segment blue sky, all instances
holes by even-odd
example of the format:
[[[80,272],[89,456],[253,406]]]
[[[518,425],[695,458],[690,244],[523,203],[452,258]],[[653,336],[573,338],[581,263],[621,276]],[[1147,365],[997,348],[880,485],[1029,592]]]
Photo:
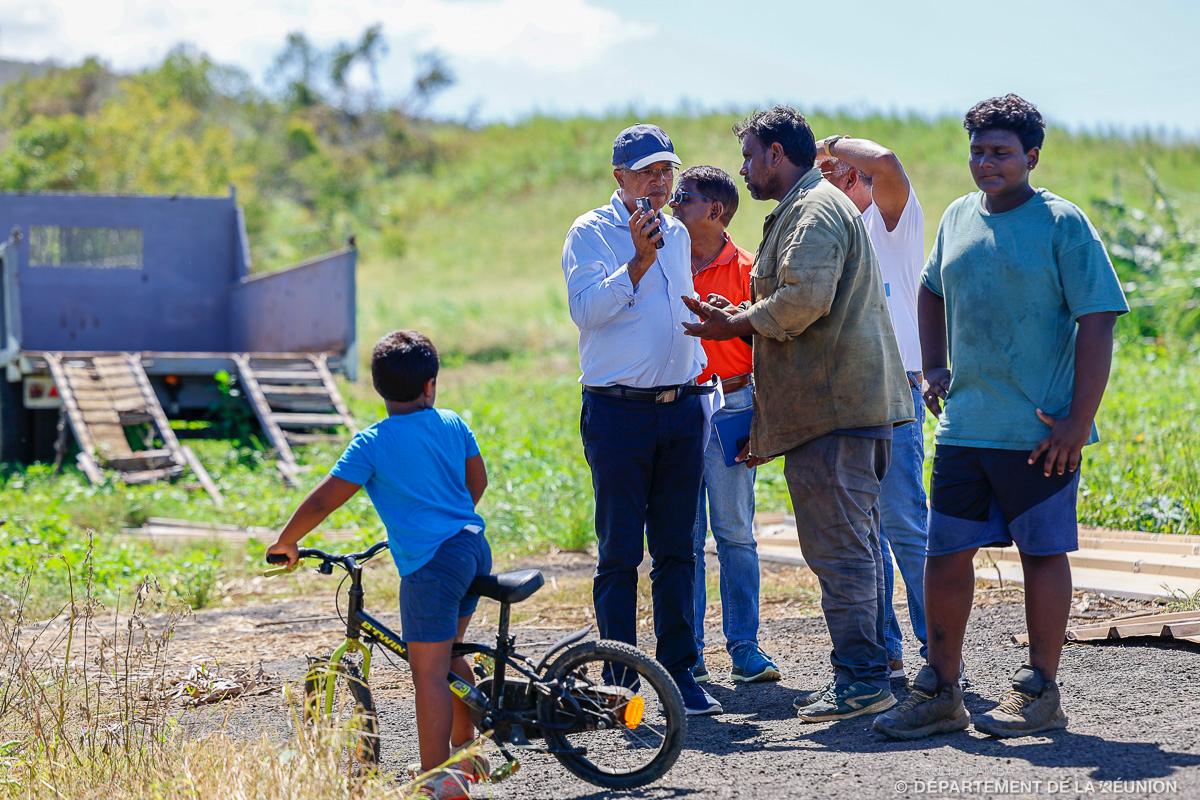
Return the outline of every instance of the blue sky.
[[[1051,121],[1075,127],[1153,128],[1200,139],[1200,3],[1177,0],[1024,2],[984,3],[864,0],[838,3],[603,0],[299,0],[125,0],[120,5],[84,0],[32,3],[27,0],[0,0],[0,57],[73,62],[91,53],[124,70],[155,63],[176,42],[189,41],[224,62],[238,64],[259,80],[288,32],[299,29],[321,44],[350,39],[370,24],[382,22],[391,49],[381,71],[385,90],[400,96],[409,83],[415,52],[438,48],[455,68],[459,82],[435,104],[437,113],[486,121],[518,118],[535,111],[562,113],[692,106],[743,109],[777,100],[802,107],[959,114],[978,99],[1013,90],[1036,102]]]

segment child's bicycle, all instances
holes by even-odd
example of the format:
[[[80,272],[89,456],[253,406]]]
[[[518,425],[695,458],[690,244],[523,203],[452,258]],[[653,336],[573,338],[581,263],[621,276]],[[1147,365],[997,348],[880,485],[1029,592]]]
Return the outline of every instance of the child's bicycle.
[[[660,663],[628,644],[608,640],[583,642],[591,627],[574,632],[555,642],[537,662],[517,652],[509,628],[511,605],[526,599],[543,586],[545,578],[535,569],[477,577],[469,591],[500,602],[496,647],[473,643],[454,644],[453,656],[476,656],[474,670],[481,681],[474,687],[450,671],[447,677],[450,690],[469,707],[478,730],[488,731],[507,762],[492,773],[497,779],[518,767],[512,749],[550,753],[575,775],[595,785],[612,789],[638,787],[662,777],[677,760],[686,734],[686,717],[678,687]],[[341,555],[301,548],[299,558],[319,559],[318,573],[332,575],[334,565],[346,571],[349,580],[346,637],[329,658],[313,661],[305,681],[305,715],[310,721],[329,716],[353,738],[347,753],[353,767],[372,769],[380,757],[379,721],[369,684],[372,648],[377,645],[407,661],[407,647],[397,634],[364,610],[363,563],[388,547],[381,541],[363,552]],[[284,558],[268,556],[268,563],[279,563]],[[267,575],[282,573],[285,567],[267,571]],[[484,668],[489,659],[493,667],[491,674]]]

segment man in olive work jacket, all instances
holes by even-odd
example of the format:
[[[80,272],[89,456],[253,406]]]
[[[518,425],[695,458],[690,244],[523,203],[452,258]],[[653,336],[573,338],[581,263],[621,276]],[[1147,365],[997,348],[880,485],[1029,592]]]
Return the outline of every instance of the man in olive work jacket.
[[[796,513],[798,536],[804,558],[821,583],[823,612],[831,635],[834,678],[827,687],[795,701],[801,721],[818,722],[880,712],[896,704],[890,689],[884,634],[884,584],[878,501],[881,481],[890,463],[892,426],[914,420],[911,395],[887,309],[881,275],[862,217],[853,203],[814,166],[816,144],[809,125],[797,110],[779,105],[735,125],[744,161],[740,172],[752,197],[779,201],[768,215],[752,273],[752,302],[736,308],[716,296],[707,303],[684,298],[702,322],[683,324],[690,335],[715,339],[752,336],[757,409],[750,438],[750,465],[781,454],[785,457],[784,473]]]

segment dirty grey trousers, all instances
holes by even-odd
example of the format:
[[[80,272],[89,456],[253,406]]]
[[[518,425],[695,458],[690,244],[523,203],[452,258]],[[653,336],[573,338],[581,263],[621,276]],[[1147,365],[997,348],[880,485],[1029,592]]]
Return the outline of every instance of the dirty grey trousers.
[[[822,607],[833,645],[831,660],[837,685],[861,681],[886,690],[889,686],[884,630],[885,583],[880,537],[880,516],[878,504],[881,482],[888,468],[892,441],[830,433],[785,452],[784,474],[794,507],[799,542],[804,559],[820,581]]]

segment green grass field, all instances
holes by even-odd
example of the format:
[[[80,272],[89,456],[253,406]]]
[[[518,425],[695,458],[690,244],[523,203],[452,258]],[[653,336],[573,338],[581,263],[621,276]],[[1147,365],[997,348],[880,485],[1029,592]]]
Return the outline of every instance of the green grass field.
[[[519,125],[437,132],[445,156],[430,174],[401,176],[385,189],[391,213],[404,220],[400,257],[381,257],[381,235],[363,230],[359,280],[359,339],[366,347],[389,328],[420,328],[432,337],[444,356],[438,404],[458,410],[474,427],[489,467],[492,484],[482,504],[493,545],[509,553],[585,548],[592,542],[590,481],[578,438],[579,392],[574,348],[576,335],[567,312],[559,257],[564,233],[577,214],[608,201],[613,182],[607,165],[612,136],[631,119],[532,119]],[[259,545],[222,551],[151,545],[118,532],[153,515],[266,526],[280,526],[305,490],[285,488],[264,453],[207,440],[196,448],[227,496],[228,509],[217,513],[203,493],[175,485],[91,487],[74,468],[57,477],[41,466],[7,472],[0,487],[0,602],[21,594],[21,577],[33,573],[32,608],[49,613],[68,593],[67,563],[79,574],[92,541],[91,574],[103,598],[113,600],[146,574],[155,574],[175,599],[196,607],[218,601],[223,580],[253,571],[262,555]],[[1148,343],[1120,330],[1114,373],[1099,420],[1103,442],[1087,451],[1079,516],[1086,524],[1169,532],[1200,532],[1200,437],[1196,420],[1200,383],[1195,346],[1176,340]],[[1151,204],[1145,163],[1152,164],[1183,220],[1200,221],[1200,146],[1098,136],[1070,136],[1051,130],[1035,181],[1084,206],[1119,193],[1136,206]],[[922,201],[930,238],[948,201],[973,189],[965,164],[965,135],[952,119],[817,117],[812,120],[817,136],[838,132],[872,137],[892,147],[906,164]],[[729,130],[736,114],[661,118],[686,164],[714,163],[736,173],[739,146]],[[329,528],[358,528],[363,542],[382,536],[370,505],[362,495],[328,521]],[[731,232],[742,246],[755,247],[768,205],[744,198]],[[786,510],[786,491],[777,461],[761,470],[758,494],[762,510]],[[354,412],[365,423],[382,412],[365,379],[347,389]],[[338,455],[327,446],[306,451],[312,484]]]

